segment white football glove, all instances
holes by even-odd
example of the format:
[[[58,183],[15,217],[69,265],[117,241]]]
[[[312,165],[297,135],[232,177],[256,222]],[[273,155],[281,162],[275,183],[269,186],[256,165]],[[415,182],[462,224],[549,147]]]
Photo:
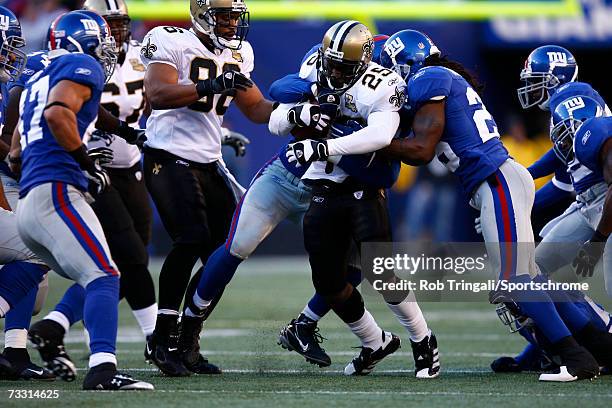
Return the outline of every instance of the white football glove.
[[[287,113],[287,120],[292,124],[301,127],[311,127],[318,131],[322,131],[328,127],[332,119],[327,114],[322,114],[319,106],[308,103],[303,104],[299,104],[291,108]]]
[[[304,166],[309,164],[314,161],[325,161],[329,157],[328,152],[327,142],[308,139],[303,140],[303,141],[292,143],[287,146],[287,150],[286,157],[290,163],[296,162],[296,167]]]

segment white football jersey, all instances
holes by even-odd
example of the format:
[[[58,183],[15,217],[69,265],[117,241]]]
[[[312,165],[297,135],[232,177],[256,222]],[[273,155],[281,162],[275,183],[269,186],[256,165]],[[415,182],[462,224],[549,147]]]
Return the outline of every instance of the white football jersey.
[[[144,93],[144,81],[145,67],[140,60],[140,43],[131,40],[123,65],[117,64],[114,72],[111,78],[105,85],[101,100],[102,106],[115,116],[125,121],[131,126],[137,128],[145,106]],[[114,158],[112,162],[108,167],[117,168],[128,168],[140,161],[141,153],[137,146],[128,144],[125,140],[118,136],[109,133],[96,131],[92,134],[87,147],[92,148],[104,146],[113,150]]]
[[[405,91],[406,83],[398,74],[375,63],[371,62],[364,73],[355,84],[341,95],[340,115],[367,122],[369,115],[374,112],[399,111],[405,100]],[[343,182],[349,175],[340,168],[330,162],[314,161],[301,178],[314,180],[319,179],[326,179],[339,183]],[[314,54],[304,62],[300,70],[300,77],[313,82],[317,81],[317,64],[318,54]]]
[[[228,93],[204,98],[187,107],[168,110],[153,110],[146,126],[147,146],[167,151],[177,156],[199,163],[209,163],[221,159],[221,126],[224,115],[234,97]],[[254,65],[253,47],[244,40],[239,51],[210,49],[204,45],[192,30],[167,26],[161,26],[153,29],[144,37],[141,50],[141,60],[147,66],[154,63],[167,64],[177,69],[179,75],[178,84],[182,85],[195,84],[199,80],[216,77],[228,70],[237,70],[249,77]]]

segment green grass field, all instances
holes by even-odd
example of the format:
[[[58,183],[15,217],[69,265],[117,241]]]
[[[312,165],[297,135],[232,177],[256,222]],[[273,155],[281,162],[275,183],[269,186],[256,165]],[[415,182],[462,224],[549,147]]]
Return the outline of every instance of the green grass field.
[[[535,374],[495,375],[489,369],[490,362],[499,355],[512,355],[522,349],[523,343],[519,335],[509,335],[498,321],[491,306],[472,303],[425,303],[420,305],[438,338],[443,372],[440,378],[428,381],[414,379],[411,350],[405,332],[380,300],[370,296],[366,298],[367,305],[383,328],[400,334],[404,343],[399,351],[381,363],[371,376],[355,378],[342,376],[341,370],[356,352],[357,340],[334,315],[327,316],[320,325],[326,339],[324,346],[333,358],[332,366],[325,370],[309,365],[299,355],[282,350],[276,343],[277,330],[299,311],[312,292],[307,264],[302,260],[289,262],[256,257],[242,266],[205,328],[202,345],[211,361],[219,364],[226,372],[222,375],[174,379],[164,377],[143,361],[143,338],[126,304],[121,304],[118,349],[119,368],[156,385],[156,392],[93,393],[80,391],[87,356],[80,326],[73,328],[67,342],[68,351],[76,361],[81,377],[72,383],[56,381],[50,383],[0,382],[0,406],[27,406],[41,403],[45,407],[87,406],[92,407],[120,406],[125,407],[247,406],[251,407],[331,405],[353,407],[368,404],[438,407],[534,406],[541,407],[610,407],[612,400],[612,377],[601,377],[594,381],[565,384],[539,384]],[[8,399],[10,390],[43,389],[59,390],[59,398],[46,400]],[[70,282],[54,275],[46,310],[53,306]],[[159,271],[159,263],[153,263],[151,270]],[[36,351],[30,351],[35,360],[39,361]]]

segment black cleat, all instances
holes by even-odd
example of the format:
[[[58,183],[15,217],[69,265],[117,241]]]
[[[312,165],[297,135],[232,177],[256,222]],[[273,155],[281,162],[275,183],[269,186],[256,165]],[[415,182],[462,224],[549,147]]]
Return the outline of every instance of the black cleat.
[[[11,364],[1,353],[0,355],[0,377],[4,377],[9,375],[12,373],[13,369]]]
[[[188,370],[196,374],[221,374],[221,369],[215,365],[210,363],[207,358],[200,353],[200,335],[203,323],[203,319],[196,317],[191,317],[182,315],[180,327],[179,346],[180,356],[183,363]]]
[[[568,382],[584,379],[592,379],[598,376],[599,372],[599,365],[591,353],[585,348],[579,345],[572,336],[567,336],[560,341],[553,345],[551,351],[560,356],[561,364],[558,369],[553,372],[540,374],[539,381]]]
[[[155,390],[152,384],[134,379],[131,376],[118,372],[115,365],[111,363],[104,363],[91,368],[88,372],[83,383],[83,390],[114,391],[134,391]]]
[[[46,368],[52,372],[58,377],[64,381],[70,382],[75,380],[76,376],[76,367],[65,350],[63,339],[65,332],[64,328],[56,322],[48,319],[44,319],[33,324],[30,328],[28,334],[28,338],[35,348],[38,350]]]
[[[430,332],[430,334],[421,341],[417,343],[411,340],[410,339],[415,363],[415,377],[421,379],[429,379],[438,377],[440,373],[440,366],[437,340],[434,334]]]
[[[294,318],[288,325],[281,329],[278,340],[278,344],[290,351],[294,351],[303,356],[309,363],[318,365],[320,367],[326,367],[331,365],[331,358],[319,344],[322,343],[323,338],[319,333],[319,329],[317,326],[317,322],[301,314],[296,321]]]
[[[366,347],[362,347],[360,354],[356,357],[345,367],[344,372],[345,375],[368,375],[375,367],[375,365],[387,356],[393,353],[400,348],[401,342],[400,338],[394,334],[382,331],[382,335],[383,343],[381,347],[376,350]]]
[[[181,377],[188,376],[192,373],[185,367],[180,358],[177,342],[178,342],[177,335],[170,335],[169,338],[161,339],[155,332],[149,336],[148,335],[144,353],[145,361],[150,364],[155,364],[163,374],[173,377]]]
[[[9,371],[0,374],[1,377],[12,380],[28,380],[49,381],[53,381],[56,377],[50,370],[36,365],[31,362],[30,357],[26,349],[7,347],[3,353],[3,357],[10,362],[12,369]]]

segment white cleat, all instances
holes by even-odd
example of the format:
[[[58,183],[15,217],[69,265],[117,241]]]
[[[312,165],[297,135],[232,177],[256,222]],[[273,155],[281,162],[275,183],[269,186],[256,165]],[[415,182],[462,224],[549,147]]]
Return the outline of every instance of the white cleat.
[[[566,366],[561,366],[558,373],[544,373],[539,376],[539,381],[554,382],[572,382],[578,380],[578,377],[573,375],[569,373]]]

